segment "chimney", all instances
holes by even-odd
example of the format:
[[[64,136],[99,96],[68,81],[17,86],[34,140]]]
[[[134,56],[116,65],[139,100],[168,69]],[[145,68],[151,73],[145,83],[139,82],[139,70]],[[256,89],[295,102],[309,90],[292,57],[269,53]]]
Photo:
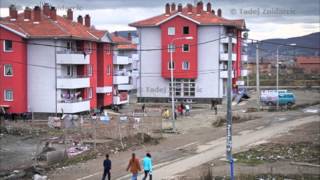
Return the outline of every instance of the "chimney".
[[[24,21],[29,21],[31,19],[31,15],[32,11],[29,7],[26,7],[24,11]]]
[[[168,2],[165,6],[165,14],[168,15],[170,14],[170,6]]]
[[[217,15],[220,17],[222,17],[222,10],[220,9],[217,10]]]
[[[35,22],[40,22],[41,20],[41,10],[39,6],[35,6],[33,10],[34,15],[33,20]]]
[[[68,9],[67,12],[67,19],[71,21],[73,20],[73,13],[72,9]]]
[[[215,15],[215,12],[212,8],[212,14]]]
[[[131,32],[128,32],[128,40],[131,41],[132,41],[132,39]]]
[[[18,15],[17,12],[15,5],[10,5],[9,10],[9,15],[11,20],[14,21],[16,20]]]
[[[88,14],[86,15],[85,16],[85,26],[90,27],[91,26],[90,17]]]
[[[56,8],[52,6],[50,10],[50,18],[55,21],[57,20],[56,12]]]
[[[171,12],[175,11],[176,10],[176,6],[175,3],[172,3],[171,6]]]
[[[210,2],[208,2],[207,5],[207,11],[209,14],[212,10],[212,6]]]
[[[180,2],[178,5],[178,12],[182,12],[182,4]]]
[[[47,16],[50,16],[50,8],[48,3],[45,3],[43,6],[43,14]]]
[[[77,22],[82,25],[83,25],[83,18],[80,14],[77,19]]]
[[[118,36],[118,32],[116,30],[114,33],[115,36]]]
[[[201,1],[200,0],[197,4],[197,15],[200,15],[202,13],[203,9],[203,2]]]
[[[187,8],[188,14],[192,14],[192,7],[193,9],[192,4],[187,4]]]

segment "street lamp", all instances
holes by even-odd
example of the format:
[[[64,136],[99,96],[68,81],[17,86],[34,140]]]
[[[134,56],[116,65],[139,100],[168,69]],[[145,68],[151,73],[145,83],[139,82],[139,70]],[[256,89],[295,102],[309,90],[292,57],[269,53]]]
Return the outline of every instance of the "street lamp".
[[[276,103],[277,101],[276,108],[278,112],[279,106],[279,91],[278,93],[279,87],[279,49],[281,46],[285,46],[283,45],[279,45],[278,47],[277,45],[277,50],[276,65],[276,84],[277,98]],[[297,44],[293,43],[291,44],[286,45],[288,46],[294,46]]]
[[[174,41],[179,40],[184,40],[182,39],[188,40],[192,40],[193,38],[192,36],[188,36],[186,37],[181,37],[172,39],[171,43],[169,47],[170,47],[170,65],[171,81],[171,99],[172,103],[171,101],[172,111],[172,122],[173,132],[177,131],[176,130],[175,123],[175,108],[174,95],[173,78],[173,49],[175,49],[174,45]]]

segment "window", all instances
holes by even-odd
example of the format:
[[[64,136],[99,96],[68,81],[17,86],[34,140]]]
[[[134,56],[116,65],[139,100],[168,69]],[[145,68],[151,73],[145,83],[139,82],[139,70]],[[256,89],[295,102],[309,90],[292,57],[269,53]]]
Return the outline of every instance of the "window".
[[[89,88],[87,89],[88,99],[91,99],[93,96],[92,88]]]
[[[11,90],[5,90],[4,93],[4,100],[7,101],[13,101],[13,91]]]
[[[168,35],[175,35],[175,28],[173,27],[168,27]]]
[[[14,49],[13,48],[12,40],[4,40],[3,43],[4,43],[3,48],[4,46],[4,52],[10,52]]]
[[[195,95],[195,81],[192,79],[175,79],[173,83],[173,87],[174,95],[178,97],[194,97]],[[169,82],[169,91],[170,97],[172,93],[171,90],[171,82]]]
[[[93,49],[93,45],[92,42],[88,42],[87,45],[87,53],[91,53]]]
[[[91,64],[90,63],[87,67],[88,72],[88,76],[92,76],[93,74],[93,68]]]
[[[109,63],[107,66],[107,74],[108,76],[111,75],[111,65]]]
[[[169,60],[168,65],[168,70],[174,69],[173,70],[175,69],[175,64],[173,60],[172,62],[172,66],[171,63]]]
[[[189,70],[190,69],[190,65],[188,61],[184,61],[182,64],[182,69],[185,70]]]
[[[112,48],[112,46],[110,45],[106,45],[106,47],[107,51],[106,49],[107,54],[111,54]]]
[[[72,77],[73,75],[73,66],[69,65],[67,67],[67,76],[68,76]]]
[[[4,76],[13,76],[13,69],[11,64],[5,64],[4,67]]]
[[[182,51],[185,52],[189,52],[189,44],[183,44]]]
[[[175,45],[173,44],[168,44],[168,52],[172,52],[170,51],[175,52]]]
[[[183,34],[189,34],[189,27],[188,26],[184,26],[183,29]]]

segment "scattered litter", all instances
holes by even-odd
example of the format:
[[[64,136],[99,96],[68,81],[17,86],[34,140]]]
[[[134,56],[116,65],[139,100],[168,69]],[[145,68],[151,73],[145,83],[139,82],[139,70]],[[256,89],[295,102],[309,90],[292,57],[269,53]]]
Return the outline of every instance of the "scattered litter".
[[[36,174],[33,176],[33,180],[47,180],[47,176],[42,176],[38,174]]]
[[[78,146],[76,147],[71,147],[67,149],[67,151],[68,157],[72,157],[80,154],[90,149],[88,148],[90,147],[84,146]]]
[[[303,112],[306,113],[319,113],[319,109],[304,109]]]

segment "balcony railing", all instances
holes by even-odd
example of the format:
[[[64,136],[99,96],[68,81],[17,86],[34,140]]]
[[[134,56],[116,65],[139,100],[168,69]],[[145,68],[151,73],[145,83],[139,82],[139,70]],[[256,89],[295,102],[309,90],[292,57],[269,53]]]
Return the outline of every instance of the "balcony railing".
[[[248,61],[248,55],[241,55],[241,61],[246,62]]]
[[[133,89],[133,85],[131,84],[119,84],[118,86],[118,90],[132,90]]]
[[[220,71],[220,78],[228,78],[228,71],[227,70],[224,70]],[[232,78],[234,78],[234,71],[232,71]]]
[[[241,72],[241,76],[248,76],[248,70],[242,69]]]
[[[115,96],[113,96],[113,104],[116,104],[117,105],[129,103],[129,97],[128,93],[120,93],[119,95]]]
[[[60,89],[72,89],[85,88],[90,87],[90,78],[87,76],[59,76],[61,77],[57,77],[57,88]]]
[[[57,64],[89,64],[90,62],[90,55],[83,52],[73,51],[59,51],[61,52],[57,52]]]
[[[221,53],[220,54],[220,61],[228,61],[228,56],[229,58],[228,53],[225,53],[223,52]],[[234,53],[232,53],[232,61],[236,61],[236,54]]]
[[[129,76],[127,75],[114,75],[113,78],[113,83],[116,84],[129,84]]]
[[[221,43],[229,43],[229,39],[230,38],[226,37],[221,39]],[[236,44],[236,38],[232,38],[232,44]]]
[[[63,110],[63,113],[76,113],[80,112],[89,111],[90,109],[90,100],[83,100],[81,101],[75,101],[65,102],[61,101],[57,103],[57,107],[58,113],[62,113]]]
[[[130,64],[132,63],[132,59],[130,57],[124,56],[115,55],[113,60],[113,64],[120,65],[125,65]]]

